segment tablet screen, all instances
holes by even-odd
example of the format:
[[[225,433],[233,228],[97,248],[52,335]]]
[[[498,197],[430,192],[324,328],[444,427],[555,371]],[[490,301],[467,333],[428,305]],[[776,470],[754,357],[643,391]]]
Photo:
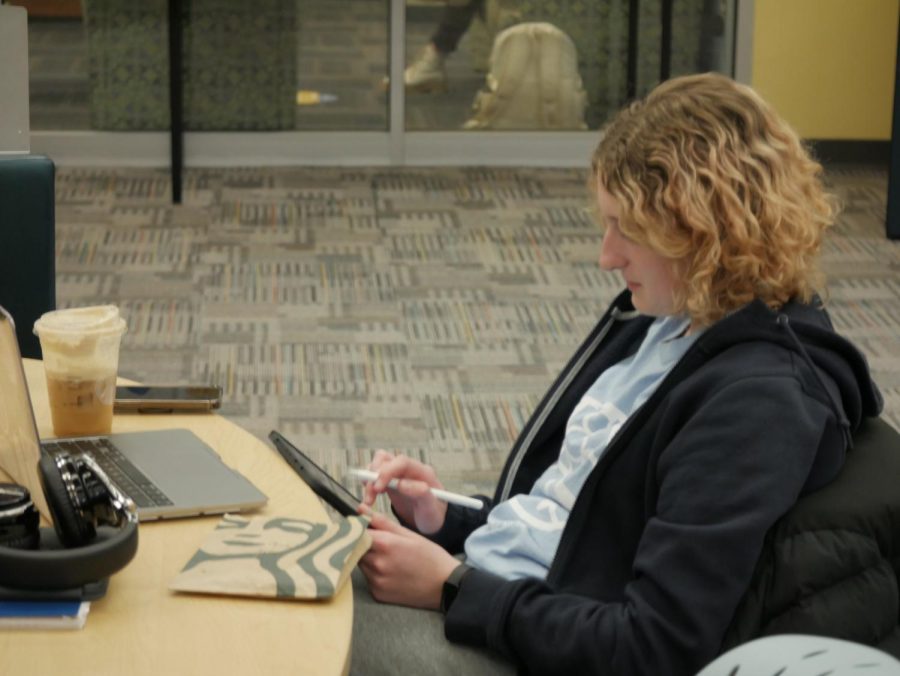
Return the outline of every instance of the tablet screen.
[[[298,449],[282,435],[274,430],[270,432],[269,437],[278,451],[299,476],[305,481],[316,494],[344,516],[358,514],[357,508],[361,500],[312,461],[308,456]]]

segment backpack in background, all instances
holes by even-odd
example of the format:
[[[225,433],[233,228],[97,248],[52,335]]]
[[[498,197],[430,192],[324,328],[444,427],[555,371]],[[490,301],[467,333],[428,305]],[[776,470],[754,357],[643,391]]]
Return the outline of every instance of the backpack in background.
[[[490,69],[486,77],[486,87],[475,96],[472,116],[463,127],[469,130],[517,129],[522,130],[574,129],[579,130],[587,129],[584,119],[587,98],[578,69],[577,54],[573,41],[562,31],[550,23],[520,23],[502,31],[495,39],[490,58]]]

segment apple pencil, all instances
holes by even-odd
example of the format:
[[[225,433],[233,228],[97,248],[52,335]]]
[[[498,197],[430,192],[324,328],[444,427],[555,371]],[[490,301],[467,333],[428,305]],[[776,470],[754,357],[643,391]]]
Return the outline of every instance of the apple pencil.
[[[470,497],[435,488],[429,488],[430,492],[436,497],[446,502],[474,509],[483,509],[483,501]],[[376,472],[364,469],[349,469],[348,474],[364,481],[373,481],[377,479],[378,475]],[[392,488],[397,488],[397,479],[393,479],[388,485]]]

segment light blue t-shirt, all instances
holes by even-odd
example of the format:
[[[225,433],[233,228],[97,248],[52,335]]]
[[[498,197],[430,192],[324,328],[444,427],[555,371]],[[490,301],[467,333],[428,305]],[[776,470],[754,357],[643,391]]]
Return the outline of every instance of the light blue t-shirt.
[[[637,353],[604,371],[585,394],[569,418],[559,458],[536,481],[530,493],[517,495],[496,505],[489,514],[486,524],[474,531],[464,543],[468,564],[509,579],[525,577],[545,578],[557,549],[562,532],[578,493],[612,438],[629,416],[644,403],[700,333],[683,336],[691,321],[686,317],[660,317],[652,323]]]

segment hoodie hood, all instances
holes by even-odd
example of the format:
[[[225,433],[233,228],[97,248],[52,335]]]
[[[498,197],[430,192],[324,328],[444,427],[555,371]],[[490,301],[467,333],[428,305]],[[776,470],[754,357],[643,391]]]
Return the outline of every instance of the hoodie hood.
[[[883,408],[882,397],[871,376],[866,357],[850,341],[836,333],[829,317],[818,298],[808,304],[791,301],[776,312],[760,301],[754,301],[717,323],[698,338],[698,346],[707,354],[715,354],[735,344],[759,340],[777,344],[796,353],[808,366],[825,402],[834,410],[838,420],[848,435],[856,430],[865,416],[877,416]]]

